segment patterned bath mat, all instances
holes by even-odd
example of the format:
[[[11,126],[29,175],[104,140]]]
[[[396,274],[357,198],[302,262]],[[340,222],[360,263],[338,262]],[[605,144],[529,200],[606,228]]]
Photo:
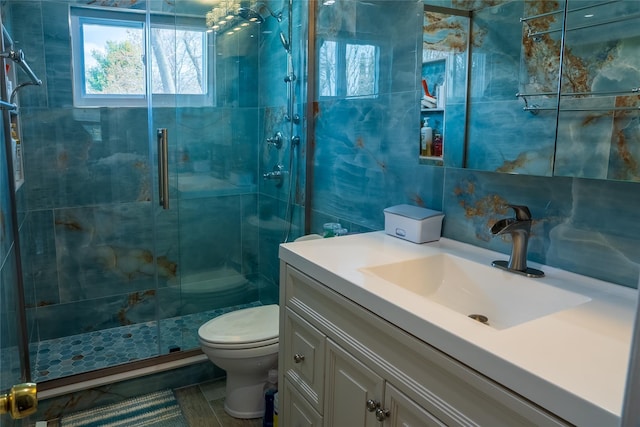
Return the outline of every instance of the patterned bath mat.
[[[114,404],[76,413],[63,417],[60,424],[61,427],[188,427],[188,424],[172,391],[168,389],[143,396],[133,398]]]

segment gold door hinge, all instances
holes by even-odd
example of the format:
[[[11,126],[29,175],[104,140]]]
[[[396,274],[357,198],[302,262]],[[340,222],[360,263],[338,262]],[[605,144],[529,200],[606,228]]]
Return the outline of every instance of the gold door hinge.
[[[0,395],[0,414],[9,413],[13,419],[20,419],[29,416],[37,411],[37,385],[34,383],[22,383],[13,386],[8,393]]]

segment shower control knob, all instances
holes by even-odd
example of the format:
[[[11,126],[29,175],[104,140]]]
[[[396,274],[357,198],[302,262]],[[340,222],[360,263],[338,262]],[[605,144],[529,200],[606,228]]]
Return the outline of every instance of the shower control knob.
[[[278,131],[278,132],[275,133],[273,137],[267,138],[267,143],[269,147],[274,146],[277,150],[281,148],[283,144],[283,137],[282,133]]]
[[[301,354],[297,353],[293,356],[294,362],[295,364],[300,363],[305,360],[305,356]]]

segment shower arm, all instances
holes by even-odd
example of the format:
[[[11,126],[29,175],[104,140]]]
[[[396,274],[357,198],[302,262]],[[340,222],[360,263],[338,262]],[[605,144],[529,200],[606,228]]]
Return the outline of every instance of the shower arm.
[[[30,77],[30,81],[17,85],[9,95],[9,101],[0,101],[0,108],[14,111],[18,108],[14,101],[16,95],[19,90],[26,86],[33,85],[39,86],[42,85],[42,80],[40,80],[26,62],[24,56],[22,49],[15,51],[11,49],[7,52],[0,53],[0,57],[12,60],[15,63]]]
[[[35,85],[39,86],[42,85],[42,81],[38,78],[26,62],[21,48],[16,51],[13,50],[13,40],[3,24],[2,26],[2,37],[4,44],[9,50],[0,54],[0,58],[10,59],[20,67],[27,74],[31,81],[17,85],[9,96],[8,102],[0,100],[0,109],[6,109],[14,112],[19,107],[13,102],[18,91],[22,88],[29,85]]]
[[[12,50],[1,53],[0,57],[10,59],[22,68],[23,71],[28,75],[31,80],[30,84],[39,86],[42,85],[42,80],[40,80],[26,62],[24,57],[24,53],[21,48],[16,51]]]

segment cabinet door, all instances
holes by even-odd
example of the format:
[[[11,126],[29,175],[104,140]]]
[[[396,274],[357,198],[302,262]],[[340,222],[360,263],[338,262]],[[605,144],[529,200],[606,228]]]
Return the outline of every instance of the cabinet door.
[[[331,340],[327,338],[327,354],[325,408],[324,416],[325,426],[330,427],[347,426],[352,427],[377,426],[381,425],[376,418],[375,412],[367,410],[367,402],[371,401],[382,404],[383,400],[384,381],[381,377],[353,357]]]
[[[293,427],[322,427],[322,418],[307,401],[300,394],[291,384],[289,380],[285,379],[284,383],[282,407],[283,411],[279,412],[279,417],[278,424],[282,426]]]
[[[320,414],[323,408],[324,368],[325,336],[314,327],[287,307],[285,315],[284,335],[281,339],[283,347],[280,364],[285,376],[312,405]]]
[[[390,384],[386,382],[385,393],[385,400],[384,409],[388,411],[387,418],[384,425],[386,427],[445,427],[445,425],[434,416],[427,411]]]

